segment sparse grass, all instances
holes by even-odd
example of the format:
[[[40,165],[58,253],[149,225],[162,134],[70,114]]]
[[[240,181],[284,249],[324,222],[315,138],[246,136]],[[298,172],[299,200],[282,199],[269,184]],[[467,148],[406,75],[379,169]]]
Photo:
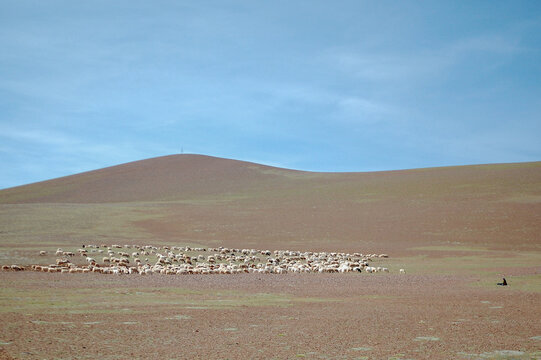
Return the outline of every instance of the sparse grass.
[[[437,245],[427,246],[415,247],[411,250],[430,251],[447,251],[468,252],[484,252],[488,251],[486,247],[476,246],[471,246],[463,244],[452,244],[448,245]]]
[[[503,199],[500,201],[505,202],[517,203],[526,204],[536,204],[541,203],[541,195],[531,194],[524,194],[520,193],[522,194],[516,194],[515,196],[511,196]]]
[[[532,275],[528,275],[508,276],[507,279],[508,283],[508,287],[502,287],[501,289],[510,291],[517,290],[521,291],[541,293],[541,274],[534,274]],[[495,281],[494,282],[495,276],[491,275],[483,275],[480,281],[470,284],[476,287],[490,288],[494,289]]]
[[[523,268],[515,273],[529,275],[507,276],[510,285],[504,288],[494,286],[500,274],[512,269],[541,266],[541,248],[538,241],[539,225],[536,221],[541,197],[538,163],[430,169],[374,174],[329,174],[296,172],[264,168],[252,179],[228,178],[236,186],[222,185],[220,176],[194,187],[190,177],[181,185],[174,176],[167,191],[151,193],[135,192],[119,199],[148,200],[121,203],[65,204],[56,203],[12,204],[5,203],[43,199],[74,199],[79,191],[87,191],[84,200],[111,201],[103,196],[92,197],[111,184],[107,181],[99,183],[106,172],[87,174],[66,181],[37,184],[33,189],[21,188],[3,192],[0,207],[0,264],[54,263],[56,247],[72,252],[83,244],[135,244],[248,247],[259,248],[291,248],[309,250],[340,250],[346,248],[366,253],[366,244],[375,252],[382,243],[391,258],[375,260],[374,265],[389,267],[391,274],[360,275],[381,276],[382,281],[402,276],[397,270],[404,267],[408,274],[449,274],[472,281],[472,286],[508,292],[534,299],[541,291],[541,276]],[[159,315],[159,320],[180,328],[208,310],[233,309],[238,319],[244,318],[243,307],[269,307],[269,312],[285,315],[284,322],[296,323],[301,307],[325,308],[332,312],[339,305],[353,309],[352,302],[397,305],[397,299],[383,294],[340,298],[311,298],[279,293],[255,293],[214,289],[192,290],[173,287],[138,287],[132,284],[153,285],[154,278],[141,281],[94,274],[74,274],[29,276],[9,275],[0,287],[0,313],[7,319],[24,319],[3,322],[7,333],[26,320],[39,324],[70,327],[74,319],[89,327],[109,318],[122,319],[112,329],[117,335],[134,325],[132,314]],[[472,358],[511,359],[541,358],[540,353],[501,351],[489,347],[475,350]],[[430,332],[418,332],[411,336],[411,342],[421,346],[451,345],[443,333],[440,342],[429,336]],[[391,249],[396,244],[401,250],[408,246],[436,244],[440,245],[416,247],[416,256],[395,258]],[[244,329],[232,321],[219,328],[228,336],[244,336]],[[290,327],[284,326],[276,336],[280,341],[296,341]],[[69,345],[75,342],[73,336],[66,333],[54,336]],[[363,355],[362,351],[375,351],[362,342],[351,350]],[[289,356],[314,358],[301,348]],[[74,351],[66,346],[66,353],[56,357],[69,359]],[[157,257],[150,255],[140,257],[153,264]],[[449,311],[456,311],[457,317],[467,317],[451,305]],[[88,254],[100,261],[107,254]],[[410,331],[409,322],[404,328],[398,322],[395,328]],[[125,341],[127,336],[113,336],[113,341]],[[487,309],[503,305],[492,300]],[[49,250],[48,256],[39,256],[39,250]],[[531,168],[523,177],[520,170],[525,167]],[[171,284],[182,284],[183,279],[176,278]],[[75,257],[73,262],[85,262],[83,257]],[[119,191],[125,182],[117,178]],[[526,339],[540,335],[531,331]],[[17,343],[10,337],[1,340]],[[491,250],[506,248],[520,251]],[[396,358],[405,358],[405,354],[396,354]],[[329,333],[315,333],[326,338]],[[167,281],[154,284],[166,286]],[[461,241],[457,245],[446,241]],[[102,358],[113,358],[105,353]],[[130,253],[134,249],[121,249]]]
[[[536,251],[513,252],[483,249],[478,247],[461,246],[429,246],[415,249],[427,251],[427,254],[409,257],[395,258],[389,258],[387,266],[392,269],[399,268],[405,268],[408,274],[449,274],[476,275],[480,280],[470,284],[473,286],[478,286],[490,288],[494,288],[495,280],[501,280],[500,275],[517,268],[534,267],[541,265],[541,253]],[[506,277],[513,284],[508,289],[512,291],[517,290],[531,292],[541,292],[541,275],[535,274]],[[449,252],[458,252],[452,256],[436,257],[430,257],[430,251]],[[473,252],[473,255],[461,255],[460,252]]]
[[[53,288],[20,288],[2,287],[0,291],[0,312],[25,313],[71,313],[86,314],[101,313],[148,312],[149,307],[170,306],[189,308],[209,309],[232,308],[242,306],[261,306],[284,307],[290,306],[296,303],[337,301],[333,299],[295,297],[290,295],[265,293],[249,293],[237,291],[217,291],[213,290],[199,291],[175,288],[125,288],[119,289],[77,288],[73,289]]]
[[[92,239],[94,243],[102,241],[101,239],[148,239],[149,235],[139,228],[132,225],[134,221],[156,218],[163,216],[162,208],[155,206],[132,204],[22,204],[18,205],[0,205],[0,244],[34,243],[39,244],[44,242],[58,244],[67,240],[79,242]]]
[[[211,196],[204,196],[191,199],[178,200],[169,202],[166,204],[176,204],[203,205],[201,206],[226,204],[239,201],[251,199],[255,196],[248,194],[244,193],[240,194],[227,193],[223,194]]]
[[[419,274],[482,274],[487,272],[500,274],[507,269],[538,266],[541,264],[541,253],[537,251],[511,251],[489,250],[474,246],[459,245],[455,246],[430,246],[413,248],[425,253],[414,256],[394,258],[389,258],[388,265],[393,268],[400,267],[405,268],[408,273]],[[430,255],[432,251],[456,253],[448,256],[442,256],[434,257]],[[471,253],[470,252],[474,254],[465,255],[461,253]]]
[[[494,351],[481,353],[479,354],[474,353],[458,352],[459,359],[474,359],[507,360],[536,360],[541,359],[541,351],[531,352],[527,352],[515,350],[496,350]]]

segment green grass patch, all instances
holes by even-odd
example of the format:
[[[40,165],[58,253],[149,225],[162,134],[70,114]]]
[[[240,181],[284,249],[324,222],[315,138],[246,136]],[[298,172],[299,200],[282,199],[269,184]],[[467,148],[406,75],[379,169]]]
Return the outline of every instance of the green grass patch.
[[[5,287],[0,289],[0,312],[23,313],[102,313],[145,312],[149,307],[164,306],[210,309],[231,308],[243,306],[262,306],[285,307],[301,303],[335,301],[334,299],[304,298],[281,294],[261,293],[250,293],[235,291],[201,291],[173,288],[153,288],[143,289],[139,288],[107,289],[91,288],[59,289],[47,288],[31,289],[11,288]]]
[[[470,255],[460,255],[437,257],[431,257],[429,253],[410,257],[390,258],[384,265],[388,267],[394,272],[399,268],[404,268],[408,274],[462,274],[467,275],[478,274],[500,274],[507,269],[539,266],[541,263],[541,252],[533,251],[512,252],[504,251],[478,251],[474,254]]]
[[[442,245],[424,246],[411,248],[412,250],[431,251],[442,251],[446,252],[446,251],[469,252],[485,252],[489,250],[485,247],[475,246],[471,246],[460,244],[454,245]]]
[[[474,353],[458,352],[459,359],[479,359],[502,360],[534,360],[541,359],[541,352],[538,351],[534,352],[527,352],[516,350],[496,350],[494,351],[486,352],[478,354]]]
[[[53,244],[57,246],[67,241],[78,242],[110,242],[112,238],[120,241],[128,239],[146,240],[150,239],[150,235],[140,228],[133,225],[135,221],[159,218],[167,214],[167,210],[162,207],[136,204],[22,204],[20,205],[0,205],[0,244],[32,243],[41,244]]]

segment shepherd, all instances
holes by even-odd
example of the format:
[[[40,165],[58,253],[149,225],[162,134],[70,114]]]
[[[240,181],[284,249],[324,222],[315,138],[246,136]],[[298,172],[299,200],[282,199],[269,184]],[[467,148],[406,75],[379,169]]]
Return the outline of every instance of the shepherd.
[[[503,278],[503,282],[499,283],[497,283],[497,285],[502,286],[507,286],[507,283],[505,277]]]

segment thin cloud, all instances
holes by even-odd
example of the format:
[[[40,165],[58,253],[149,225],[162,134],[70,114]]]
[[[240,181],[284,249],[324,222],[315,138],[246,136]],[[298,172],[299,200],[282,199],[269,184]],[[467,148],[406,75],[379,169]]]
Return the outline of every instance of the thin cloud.
[[[364,98],[360,97],[346,97],[338,99],[337,103],[339,115],[347,119],[355,119],[364,122],[369,122],[378,121],[381,115],[388,115],[392,113],[391,107],[388,105]]]
[[[3,126],[4,127],[0,127],[0,136],[18,142],[24,142],[43,145],[62,146],[62,147],[79,145],[81,141],[64,133],[47,130],[23,130],[15,129]]]
[[[350,2],[340,7],[321,2],[313,6],[274,3],[266,8],[242,1],[234,6],[219,4],[165,4],[159,7],[123,0],[96,4],[52,2],[29,6],[23,2],[3,2],[0,25],[0,126],[0,155],[6,167],[19,168],[24,163],[55,163],[41,168],[41,179],[67,173],[71,169],[84,170],[171,153],[187,150],[233,158],[252,158],[296,168],[343,169],[406,167],[489,160],[491,154],[539,155],[539,142],[531,139],[532,125],[539,117],[539,51],[540,17],[526,7],[506,4],[490,7],[473,3],[466,7],[447,2],[427,6]],[[493,127],[508,135],[516,128],[513,141],[487,131]],[[450,151],[439,147],[449,141]],[[464,139],[478,133],[480,138]],[[461,143],[453,143],[453,138],[463,139]]]
[[[459,40],[436,49],[418,49],[413,51],[398,53],[381,53],[340,50],[329,50],[327,58],[340,69],[357,77],[373,81],[384,81],[414,79],[419,80],[443,73],[449,68],[466,60],[470,56],[483,53],[489,64],[504,56],[512,56],[526,50],[518,44],[520,39],[498,35],[483,35]]]

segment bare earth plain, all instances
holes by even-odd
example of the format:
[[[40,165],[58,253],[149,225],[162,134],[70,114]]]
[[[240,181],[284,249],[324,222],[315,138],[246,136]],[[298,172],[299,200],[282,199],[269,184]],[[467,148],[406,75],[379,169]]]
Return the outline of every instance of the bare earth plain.
[[[541,162],[452,167],[365,173],[323,173],[303,172],[199,155],[175,155],[145,160],[0,191],[0,265],[52,264],[56,248],[73,251],[85,244],[124,244],[217,247],[375,253],[388,253],[390,258],[374,259],[374,266],[388,266],[390,273],[274,274],[114,276],[94,273],[76,274],[1,271],[0,276],[0,359],[204,359],[541,359]],[[510,286],[495,286],[505,276]],[[47,256],[39,256],[39,250],[47,250]]]

